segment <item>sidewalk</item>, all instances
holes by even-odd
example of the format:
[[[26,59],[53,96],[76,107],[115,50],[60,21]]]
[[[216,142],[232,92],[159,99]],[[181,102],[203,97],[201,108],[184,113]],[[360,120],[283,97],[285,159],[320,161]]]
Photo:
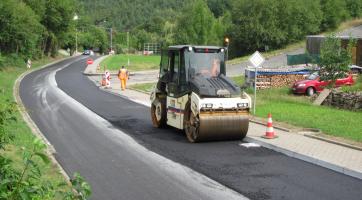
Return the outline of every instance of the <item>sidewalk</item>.
[[[362,179],[362,150],[355,149],[321,140],[306,136],[305,133],[290,131],[284,129],[274,128],[278,138],[270,140],[260,137],[265,134],[266,126],[258,123],[250,122],[248,134],[244,141],[256,143],[262,146],[287,155],[299,159],[354,177]],[[100,88],[106,91],[145,105],[150,106],[149,94],[127,89],[127,90],[121,92],[119,80],[115,77],[114,77],[111,84],[112,88],[108,89]],[[147,73],[139,76],[142,78],[135,78],[138,76],[134,74],[134,79],[133,83],[135,83],[139,80],[148,81],[144,79]],[[99,86],[100,77],[94,76],[90,76],[88,77],[96,83]],[[149,82],[155,82],[158,78],[151,75],[151,77],[147,80],[153,80]]]

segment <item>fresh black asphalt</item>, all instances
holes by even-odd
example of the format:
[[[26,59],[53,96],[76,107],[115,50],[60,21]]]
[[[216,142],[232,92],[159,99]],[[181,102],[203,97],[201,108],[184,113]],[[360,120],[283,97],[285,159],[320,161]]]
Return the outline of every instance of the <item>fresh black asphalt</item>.
[[[82,73],[85,67],[84,60],[73,63],[68,67],[57,72],[56,79],[58,86],[67,94],[132,137],[139,143],[148,149],[169,159],[186,166],[213,179],[251,199],[362,199],[362,181],[315,165],[298,160],[264,148],[246,148],[239,146],[240,141],[232,141],[191,144],[187,142],[183,132],[172,128],[162,129],[153,128],[150,120],[149,108],[118,96],[110,94],[101,90]],[[80,116],[68,114],[65,110],[58,113],[72,120],[73,124],[63,124],[58,128],[56,121],[53,125],[45,124],[37,111],[43,109],[37,102],[39,97],[32,95],[34,85],[38,84],[37,75],[58,69],[69,61],[65,61],[51,67],[27,75],[20,84],[20,95],[25,106],[29,111],[31,116],[40,129],[54,146],[58,153],[57,158],[69,174],[79,170],[91,184],[93,188],[103,188],[107,186],[111,187],[118,184],[125,184],[125,180],[116,179],[117,169],[114,165],[115,160],[112,154],[107,154],[101,150],[95,151],[94,148],[117,151],[117,145],[102,141],[101,137],[87,128],[70,131],[72,127],[82,125],[87,126],[85,119]],[[70,140],[69,144],[65,144],[60,135],[53,135],[51,130],[60,128],[67,132],[68,137],[74,137],[74,141]],[[108,179],[108,183],[96,181],[95,174],[90,174],[85,165],[90,168],[92,167]],[[76,142],[82,140],[83,145],[79,147]],[[98,157],[102,162],[93,161]],[[127,199],[137,198],[129,195]],[[106,196],[99,195],[98,197],[106,198]],[[142,188],[138,188],[140,193],[142,193]],[[95,190],[97,194],[103,191]],[[83,161],[77,163],[77,159]]]

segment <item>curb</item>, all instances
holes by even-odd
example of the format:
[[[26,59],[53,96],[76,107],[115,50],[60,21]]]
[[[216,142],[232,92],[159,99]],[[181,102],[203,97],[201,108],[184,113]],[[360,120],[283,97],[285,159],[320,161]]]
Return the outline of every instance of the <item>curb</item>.
[[[362,151],[362,147],[360,147],[353,145],[337,141],[335,141],[331,139],[326,138],[313,134],[304,134],[305,137],[307,137],[323,141],[334,144],[342,146],[353,149],[357,150]]]
[[[257,139],[252,138],[248,136],[244,138],[244,141],[248,142],[252,142],[260,145],[264,147],[265,148],[270,149],[275,151],[286,155],[290,157],[296,158],[303,161],[307,162],[326,168],[355,178],[362,179],[362,172],[355,171],[350,169],[333,164],[324,161],[314,157],[308,156],[295,152],[279,147],[275,145],[270,144]]]
[[[19,91],[20,83],[25,76],[29,74],[43,69],[53,65],[69,59],[74,58],[75,57],[67,57],[47,64],[38,68],[30,70],[31,71],[26,71],[19,76],[15,81],[13,88],[13,95],[14,99],[17,104],[18,111],[19,111],[23,119],[28,126],[31,130],[31,131],[35,136],[36,137],[42,140],[47,146],[46,152],[50,159],[51,159],[52,163],[56,165],[68,184],[71,184],[70,181],[71,180],[69,176],[64,169],[60,164],[55,158],[56,151],[52,144],[50,143],[31,118],[29,114],[26,110],[24,105],[20,97]]]

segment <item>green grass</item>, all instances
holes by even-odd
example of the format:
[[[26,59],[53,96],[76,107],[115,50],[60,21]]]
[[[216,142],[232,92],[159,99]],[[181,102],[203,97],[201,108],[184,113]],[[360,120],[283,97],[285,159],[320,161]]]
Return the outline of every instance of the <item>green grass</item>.
[[[243,76],[236,76],[234,77],[230,77],[234,82],[235,83],[239,86],[243,85],[245,81],[245,77]]]
[[[13,159],[15,168],[20,168],[22,165],[22,148],[26,148],[28,149],[32,147],[32,143],[35,138],[30,129],[27,125],[23,120],[20,113],[17,110],[14,114],[16,121],[9,123],[5,128],[6,131],[14,135],[15,135],[14,141],[9,145],[7,147],[4,155]],[[7,102],[7,101],[14,102],[13,93],[13,86],[17,77],[21,74],[26,71],[25,64],[21,67],[7,67],[0,71],[0,103],[3,104]],[[44,175],[43,177],[45,181],[46,180],[51,181],[57,183],[64,182],[64,177],[60,174],[59,169],[55,166],[51,165],[47,165],[39,161],[38,159],[41,170]],[[55,59],[46,58],[38,61],[34,61],[32,67],[35,68],[42,66],[55,60]]]
[[[306,96],[297,96],[289,93],[289,88],[281,88],[279,89],[274,89],[258,91],[257,96],[257,100],[256,115],[265,118],[269,112],[273,114],[273,119],[277,121],[286,122],[293,125],[309,128],[318,128],[327,134],[353,140],[358,142],[362,142],[362,132],[361,134],[362,126],[362,111],[355,112],[323,106],[314,106]]]
[[[355,92],[359,91],[362,92],[362,75],[359,75],[357,79],[355,80],[355,84],[351,86],[344,86],[342,87],[342,91],[347,92]]]
[[[272,113],[274,120],[287,123],[293,125],[308,128],[316,128],[321,129],[324,133],[360,142],[362,142],[362,111],[356,112],[348,111],[325,106],[313,106],[308,97],[301,95],[295,95],[290,93],[290,88],[284,87],[285,88],[280,88],[257,91],[257,99],[256,116],[266,118],[268,113]],[[238,85],[242,85],[244,81],[244,76],[231,77]],[[361,92],[362,78],[359,76],[358,83],[354,86],[345,88],[351,89],[358,86]]]
[[[147,93],[151,93],[151,92],[154,87],[156,83],[140,83],[142,84],[137,84],[129,85],[129,88],[132,89]]]
[[[119,70],[122,65],[126,67],[129,71],[136,71],[151,70],[155,70],[159,69],[160,60],[160,56],[156,55],[147,56],[139,55],[131,55],[119,54],[121,55],[117,55],[111,56],[102,61],[100,65],[102,70],[105,65],[109,70],[114,71],[115,71]],[[128,62],[128,57],[130,61],[130,66],[127,66]]]

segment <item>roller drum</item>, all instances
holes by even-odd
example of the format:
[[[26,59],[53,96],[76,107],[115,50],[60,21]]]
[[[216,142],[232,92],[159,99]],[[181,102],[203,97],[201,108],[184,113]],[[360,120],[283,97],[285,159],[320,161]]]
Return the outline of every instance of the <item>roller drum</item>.
[[[199,113],[198,141],[233,140],[242,139],[246,136],[248,129],[249,122],[249,118],[248,114],[244,113]]]

